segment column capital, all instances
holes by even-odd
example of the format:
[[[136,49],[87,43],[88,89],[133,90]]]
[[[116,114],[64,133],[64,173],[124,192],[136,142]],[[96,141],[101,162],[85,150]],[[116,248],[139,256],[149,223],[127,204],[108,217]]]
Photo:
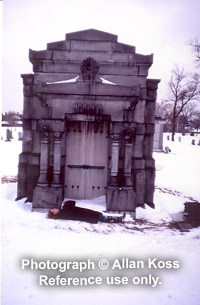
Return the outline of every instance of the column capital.
[[[55,131],[53,131],[54,139],[55,140],[61,140],[61,139],[63,132]]]
[[[121,137],[121,135],[117,134],[111,134],[112,141],[115,142],[119,142],[119,141]]]
[[[44,121],[43,122],[39,122],[38,125],[38,129],[41,135],[42,140],[43,139],[47,139],[49,138],[49,134],[51,131],[51,129],[48,123]]]
[[[135,128],[125,128],[123,132],[124,138],[126,143],[131,143],[133,139],[133,137],[135,133]]]

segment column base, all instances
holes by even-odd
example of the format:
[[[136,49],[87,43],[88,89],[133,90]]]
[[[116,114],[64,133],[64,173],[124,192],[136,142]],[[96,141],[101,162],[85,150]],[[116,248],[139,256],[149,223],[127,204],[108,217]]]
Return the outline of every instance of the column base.
[[[117,211],[135,212],[136,206],[135,193],[132,187],[120,187],[108,186],[106,193],[106,199],[107,207],[107,211]]]
[[[117,187],[118,185],[118,177],[116,176],[111,176],[110,178],[109,185],[113,187]]]
[[[60,186],[55,188],[53,187],[45,186],[41,186],[37,185],[35,189],[33,194],[32,209],[34,212],[34,209],[45,209],[60,208],[62,203],[63,197],[63,188]]]
[[[53,183],[52,182],[51,187],[56,188],[61,188],[63,186],[61,184]]]
[[[56,186],[61,186],[60,179],[60,171],[58,171],[58,175],[56,172],[55,174],[55,170],[53,174],[53,179],[51,185],[51,186],[55,187]]]
[[[38,181],[37,186],[40,187],[48,187],[50,185],[47,183],[39,183]]]
[[[124,186],[127,187],[133,188],[133,185],[131,176],[125,176],[124,179],[125,177],[124,181],[125,179],[124,183]]]
[[[41,187],[45,186],[44,187],[48,186],[47,175],[47,171],[44,171],[40,170],[40,173],[39,178],[37,182],[37,186],[41,186]]]

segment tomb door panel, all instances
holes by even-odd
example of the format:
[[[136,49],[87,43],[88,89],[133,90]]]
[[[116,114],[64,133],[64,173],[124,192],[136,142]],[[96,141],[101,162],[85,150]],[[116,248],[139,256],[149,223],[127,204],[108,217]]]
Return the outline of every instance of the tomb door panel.
[[[67,198],[76,199],[80,199],[84,198],[84,179],[85,173],[84,169],[78,168],[68,165],[68,167],[66,170],[65,179],[66,183],[65,190],[65,197]]]
[[[105,194],[105,188],[107,184],[107,175],[108,153],[108,123],[83,122],[79,121],[80,122],[70,122],[68,123],[66,155],[65,178],[65,198],[80,199],[89,199],[101,196]]]

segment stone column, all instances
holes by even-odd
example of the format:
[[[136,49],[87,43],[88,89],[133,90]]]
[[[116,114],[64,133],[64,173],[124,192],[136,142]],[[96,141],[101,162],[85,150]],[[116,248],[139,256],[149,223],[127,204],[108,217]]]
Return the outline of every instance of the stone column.
[[[112,147],[111,164],[111,170],[110,185],[115,186],[119,185],[118,184],[117,177],[118,173],[119,161],[119,145],[120,135],[116,135],[116,134],[111,136],[112,138]]]
[[[48,168],[48,164],[49,146],[49,136],[48,131],[46,127],[43,127],[42,132],[41,145],[40,162],[40,175],[37,184],[37,186],[48,186],[47,174]]]
[[[132,163],[132,159],[133,151],[132,153],[133,147],[132,141],[133,137],[133,130],[129,128],[125,129],[124,132],[125,147],[124,156],[124,179],[125,177],[124,186],[127,187],[132,187],[133,183],[132,182],[131,173]]]
[[[125,141],[125,148],[124,165],[124,169],[125,185],[123,186],[131,186],[133,185],[131,177],[131,171],[132,155],[132,143],[130,143],[127,141]]]
[[[61,185],[60,181],[61,167],[61,139],[62,133],[60,132],[54,132],[54,155],[53,172],[53,181],[52,186],[55,187],[60,187]]]

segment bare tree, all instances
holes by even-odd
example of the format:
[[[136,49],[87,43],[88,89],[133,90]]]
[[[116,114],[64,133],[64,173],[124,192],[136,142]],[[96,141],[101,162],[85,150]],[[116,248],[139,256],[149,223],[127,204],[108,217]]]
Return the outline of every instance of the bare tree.
[[[190,40],[188,44],[192,47],[192,51],[195,57],[197,62],[200,64],[200,39],[197,38],[195,39]]]
[[[187,128],[188,132],[191,126],[191,121],[194,116],[196,112],[196,107],[197,105],[193,102],[189,102],[183,109],[183,110],[178,119],[178,126],[177,128],[178,132],[185,132]]]
[[[190,120],[190,123],[193,128],[197,130],[197,132],[199,131],[200,127],[200,111],[196,111],[192,116]]]
[[[174,141],[174,136],[175,136],[178,119],[180,115],[183,111],[186,106],[187,105],[193,101],[197,101],[199,99],[200,91],[200,76],[197,74],[189,74],[185,73],[184,69],[177,66],[176,65],[172,72],[171,77],[171,78],[168,84],[169,92],[169,99],[165,101],[166,103],[166,107],[171,108],[172,120],[172,141]]]
[[[22,115],[21,115],[18,113],[14,111],[9,111],[8,113],[2,114],[2,121],[7,121],[10,127],[11,126],[16,126],[18,125],[20,120],[22,119]]]
[[[156,102],[156,115],[157,117],[161,117],[161,118],[169,120],[171,116],[171,106],[167,104],[165,100],[163,100],[159,102]]]

